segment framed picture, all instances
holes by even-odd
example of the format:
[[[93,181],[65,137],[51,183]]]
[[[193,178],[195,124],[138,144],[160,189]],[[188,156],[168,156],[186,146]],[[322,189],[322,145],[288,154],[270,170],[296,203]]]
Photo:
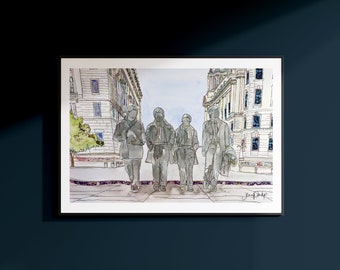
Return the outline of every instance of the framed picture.
[[[61,75],[61,99],[60,148],[61,152],[60,215],[78,214],[152,215],[283,215],[283,57],[187,58],[90,58],[60,57]]]

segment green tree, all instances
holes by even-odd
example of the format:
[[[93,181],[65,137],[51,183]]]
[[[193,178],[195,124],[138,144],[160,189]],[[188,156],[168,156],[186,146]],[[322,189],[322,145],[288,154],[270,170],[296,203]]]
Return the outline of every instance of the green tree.
[[[71,163],[71,167],[74,167],[74,154],[80,152],[85,151],[94,147],[103,146],[104,142],[100,140],[99,139],[97,135],[93,133],[91,133],[91,129],[89,125],[84,123],[83,124],[83,119],[84,118],[80,117],[75,118],[71,110],[70,113],[70,151]]]

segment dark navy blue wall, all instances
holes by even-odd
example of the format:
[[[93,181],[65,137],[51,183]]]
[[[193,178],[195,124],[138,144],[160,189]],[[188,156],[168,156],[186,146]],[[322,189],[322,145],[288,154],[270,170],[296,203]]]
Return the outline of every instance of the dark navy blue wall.
[[[102,11],[106,36],[98,33],[103,25],[89,20],[88,26],[79,15],[72,22],[70,14],[79,14],[79,9],[67,8],[67,17],[55,17],[57,23],[50,32],[41,28],[49,16],[45,14],[41,23],[27,28],[35,33],[36,47],[28,40],[22,41],[23,51],[17,55],[24,58],[13,70],[16,79],[4,99],[13,110],[1,109],[3,118],[0,132],[1,156],[1,210],[0,235],[1,242],[0,269],[151,269],[340,269],[338,257],[340,248],[339,197],[340,191],[338,134],[340,91],[339,83],[340,43],[340,6],[337,0],[320,1],[263,1],[241,5],[221,6],[208,3],[202,9],[210,14],[190,8],[171,7],[172,16],[164,15],[166,5],[159,11],[141,13],[129,29],[128,20],[116,20],[117,12]],[[59,70],[58,59],[59,55],[148,56],[284,56],[284,215],[279,217],[116,217],[59,218],[56,214],[58,199],[58,108]],[[133,18],[130,10],[122,9],[119,13],[128,18]]]

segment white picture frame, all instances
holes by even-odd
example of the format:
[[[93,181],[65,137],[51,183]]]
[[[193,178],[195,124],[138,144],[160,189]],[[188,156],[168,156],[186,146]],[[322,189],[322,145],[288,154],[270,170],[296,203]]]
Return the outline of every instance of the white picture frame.
[[[94,58],[60,57],[60,64],[60,117],[60,215],[92,214],[101,215],[256,215],[283,215],[283,57],[216,57],[147,58]],[[233,146],[238,154],[238,164],[232,168],[228,177],[219,178],[217,192],[206,191],[202,188],[205,160],[203,156],[199,156],[199,165],[194,166],[194,183],[195,191],[182,193],[178,191],[179,182],[177,164],[169,164],[168,173],[169,177],[166,192],[152,190],[153,181],[151,164],[145,164],[146,144],[141,167],[140,191],[131,193],[128,176],[118,157],[119,149],[111,134],[107,129],[113,133],[115,126],[123,117],[124,107],[128,104],[130,96],[140,107],[140,119],[146,128],[152,120],[153,108],[159,106],[165,110],[165,118],[175,129],[180,125],[181,115],[186,112],[192,116],[192,125],[197,129],[200,145],[202,141],[202,125],[207,119],[206,109],[202,103],[215,104],[221,111],[220,118],[228,123],[233,137]],[[113,147],[114,151],[101,152],[100,146],[77,153],[76,166],[70,157],[70,110],[83,119],[83,123],[88,123],[92,133],[108,147]],[[125,98],[118,93],[119,78],[126,78]],[[260,127],[253,124],[259,119]],[[160,80],[165,72],[163,84]],[[97,121],[95,117],[100,117],[103,121]],[[152,87],[158,87],[158,94]],[[181,71],[178,76],[175,71]],[[113,153],[116,157],[108,156]]]

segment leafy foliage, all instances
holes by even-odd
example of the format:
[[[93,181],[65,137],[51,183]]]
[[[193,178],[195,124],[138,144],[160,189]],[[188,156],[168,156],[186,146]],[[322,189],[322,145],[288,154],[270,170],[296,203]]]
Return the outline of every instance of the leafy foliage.
[[[99,140],[98,136],[96,134],[92,133],[91,134],[91,129],[89,125],[84,123],[83,124],[83,119],[84,118],[80,117],[75,118],[72,112],[70,110],[70,151],[73,153],[82,152],[94,147],[103,146],[104,142]]]

